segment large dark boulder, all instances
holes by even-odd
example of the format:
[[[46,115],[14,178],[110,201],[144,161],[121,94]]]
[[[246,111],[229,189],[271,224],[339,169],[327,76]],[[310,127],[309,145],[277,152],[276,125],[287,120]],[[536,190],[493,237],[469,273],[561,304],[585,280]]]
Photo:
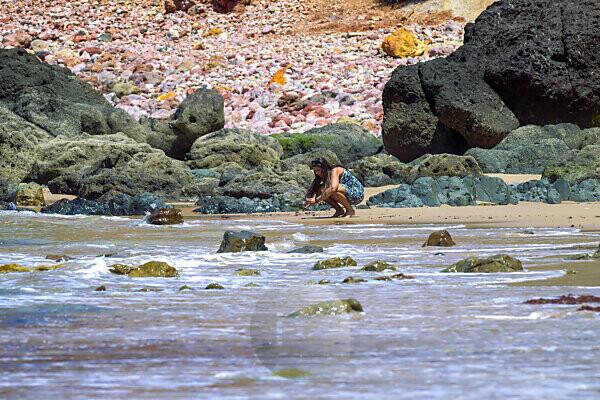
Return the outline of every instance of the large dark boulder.
[[[460,153],[471,147],[490,148],[496,145],[512,130],[520,126],[530,124],[542,125],[571,122],[585,128],[594,125],[600,114],[600,81],[596,78],[600,66],[600,3],[593,0],[503,0],[495,3],[479,16],[475,23],[466,26],[464,45],[448,57],[416,65],[398,67],[384,89],[383,98],[384,111],[383,136],[386,149],[402,161],[409,161],[427,153]]]
[[[83,132],[95,135],[122,132],[139,142],[145,141],[146,131],[130,116],[124,111],[113,107],[102,95],[88,84],[78,78],[67,69],[43,63],[35,56],[21,49],[0,49],[0,105],[4,105],[11,111],[53,136],[65,135],[70,136],[77,135]]]

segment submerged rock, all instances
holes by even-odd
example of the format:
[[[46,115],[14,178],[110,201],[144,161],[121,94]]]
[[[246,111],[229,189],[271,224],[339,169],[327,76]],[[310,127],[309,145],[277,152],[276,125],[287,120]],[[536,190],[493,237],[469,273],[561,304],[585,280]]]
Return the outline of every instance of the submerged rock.
[[[390,281],[395,279],[399,280],[408,279],[415,279],[415,277],[411,275],[407,275],[403,273],[400,273],[389,276],[381,276],[374,278],[375,280],[384,281]]]
[[[13,273],[17,272],[18,273],[27,272],[31,272],[31,270],[18,264],[6,264],[0,266],[0,273]]]
[[[267,251],[268,249],[265,245],[265,236],[248,231],[242,231],[238,232],[230,231],[226,231],[219,249],[218,249],[217,253],[232,252],[255,251]]]
[[[346,278],[341,282],[346,284],[357,283],[362,283],[367,281],[363,278],[356,278],[351,276]]]
[[[296,253],[303,254],[320,253],[324,251],[323,247],[319,246],[311,245],[307,245],[287,252],[288,254],[292,254]]]
[[[177,290],[181,292],[182,291],[188,291],[193,290],[193,288],[187,285],[184,285],[182,286]]]
[[[364,267],[360,269],[364,271],[383,272],[385,270],[390,270],[395,271],[396,269],[397,268],[393,265],[381,260],[377,260],[370,263],[364,266]]]
[[[67,255],[63,254],[50,254],[45,257],[48,261],[49,260],[57,262],[64,262],[72,260],[73,258]]]
[[[178,272],[175,268],[164,262],[151,261],[136,267],[120,264],[114,264],[109,267],[109,272],[119,275],[125,275],[136,278],[143,277],[163,277],[170,278],[179,276]]]
[[[303,308],[287,316],[290,317],[313,316],[326,315],[330,316],[343,314],[357,312],[362,312],[364,311],[362,306],[358,300],[350,298],[350,299],[326,301],[313,304]]]
[[[432,233],[427,240],[423,245],[423,247],[431,246],[446,247],[451,247],[456,245],[452,238],[450,234],[447,230],[443,230]]]
[[[181,209],[169,208],[161,208],[153,211],[150,215],[147,220],[148,223],[154,225],[169,225],[182,224],[184,221]]]
[[[471,257],[458,262],[440,272],[446,273],[458,272],[471,273],[493,273],[510,272],[523,271],[522,263],[518,260],[507,255],[500,254],[485,258]]]
[[[260,275],[260,271],[259,271],[255,269],[246,269],[243,268],[235,270],[235,274],[236,276],[240,276],[244,277],[249,276],[255,276]]]
[[[337,257],[325,260],[318,261],[312,268],[314,270],[319,270],[337,268],[349,266],[356,266],[357,262],[349,256],[343,258]]]
[[[600,303],[600,297],[591,295],[585,295],[577,296],[570,294],[565,296],[561,296],[557,298],[541,298],[528,300],[523,303],[526,304],[567,304],[572,305],[576,304],[593,303]]]

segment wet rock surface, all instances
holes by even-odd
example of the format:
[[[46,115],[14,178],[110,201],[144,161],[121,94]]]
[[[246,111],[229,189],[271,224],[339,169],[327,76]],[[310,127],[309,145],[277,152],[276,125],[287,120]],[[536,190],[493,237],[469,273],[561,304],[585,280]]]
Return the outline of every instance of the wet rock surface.
[[[126,275],[133,278],[156,277],[161,277],[170,278],[179,276],[178,272],[175,268],[164,262],[151,261],[139,266],[131,266],[120,264],[114,264],[109,267],[109,271],[114,274],[121,275]]]
[[[503,273],[523,271],[522,263],[518,260],[507,255],[498,254],[494,256],[482,258],[475,257],[471,257],[464,260],[460,261],[441,271],[445,273],[455,272],[472,273]]]
[[[268,250],[265,244],[265,236],[248,231],[242,231],[238,232],[230,231],[226,231],[219,249],[218,248],[218,253],[251,251],[266,251]]]
[[[305,246],[288,251],[288,253],[292,254],[296,253],[301,254],[322,253],[324,250],[324,248],[320,246],[310,245],[306,245],[308,246]]]
[[[541,298],[528,300],[523,303],[526,304],[570,304],[568,305],[591,303],[600,303],[600,297],[591,295],[583,295],[579,296],[568,294],[568,295],[557,297],[559,298]]]
[[[321,270],[328,269],[345,267],[350,266],[356,266],[357,262],[349,256],[341,258],[335,257],[330,259],[318,261],[312,268],[314,270]]]
[[[450,234],[447,230],[443,230],[434,232],[429,236],[427,240],[423,245],[423,247],[433,246],[442,247],[452,247],[456,245]]]
[[[161,208],[153,211],[148,217],[147,222],[153,225],[170,225],[183,224],[184,220],[181,209],[171,208]]]
[[[381,260],[377,260],[370,263],[361,268],[361,270],[365,271],[378,272],[382,272],[386,270],[396,271],[396,267],[393,265]]]
[[[152,212],[158,208],[165,208],[167,206],[163,199],[148,193],[134,196],[122,195],[117,195],[107,202],[103,202],[78,198],[71,200],[63,199],[43,208],[40,212],[51,214],[74,215],[99,215],[114,216],[143,215],[147,212]]]
[[[327,301],[316,303],[305,307],[289,315],[288,317],[326,316],[332,316],[356,312],[364,312],[363,308],[358,300],[350,298],[350,299]]]

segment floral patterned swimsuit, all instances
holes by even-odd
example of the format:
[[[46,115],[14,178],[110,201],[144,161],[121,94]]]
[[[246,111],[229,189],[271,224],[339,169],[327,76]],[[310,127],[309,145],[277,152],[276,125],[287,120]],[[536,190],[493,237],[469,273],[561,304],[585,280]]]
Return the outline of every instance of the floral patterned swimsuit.
[[[355,177],[352,173],[345,169],[341,175],[339,179],[339,183],[343,185],[345,189],[345,193],[349,200],[351,204],[355,205],[360,203],[364,198],[364,188],[360,181]]]

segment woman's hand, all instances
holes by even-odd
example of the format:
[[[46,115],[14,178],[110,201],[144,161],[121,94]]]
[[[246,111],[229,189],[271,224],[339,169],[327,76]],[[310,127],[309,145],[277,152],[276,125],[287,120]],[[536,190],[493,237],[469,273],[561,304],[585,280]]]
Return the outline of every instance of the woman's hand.
[[[304,208],[308,208],[310,206],[316,203],[316,199],[313,197],[311,198],[307,198],[304,203]]]

